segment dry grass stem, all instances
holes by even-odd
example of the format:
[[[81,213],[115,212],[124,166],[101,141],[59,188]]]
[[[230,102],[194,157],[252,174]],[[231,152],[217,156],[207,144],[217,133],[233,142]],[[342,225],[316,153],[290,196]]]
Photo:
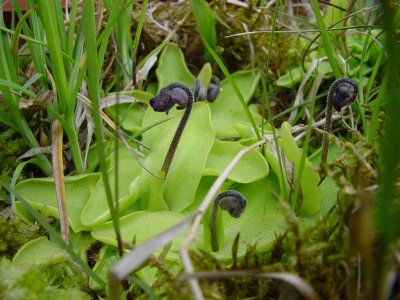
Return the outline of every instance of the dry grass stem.
[[[63,162],[63,151],[62,147],[63,135],[63,130],[61,125],[59,121],[55,120],[52,126],[52,157],[53,173],[55,184],[57,203],[60,220],[60,225],[61,235],[63,239],[66,243],[69,243],[69,231],[68,212],[67,208],[64,177]]]

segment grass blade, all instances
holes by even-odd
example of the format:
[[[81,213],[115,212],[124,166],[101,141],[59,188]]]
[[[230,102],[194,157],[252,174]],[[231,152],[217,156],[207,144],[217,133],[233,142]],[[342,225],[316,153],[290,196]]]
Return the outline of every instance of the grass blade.
[[[74,121],[75,101],[71,101],[71,96],[68,87],[66,73],[66,68],[63,59],[62,44],[63,40],[62,37],[65,37],[65,32],[64,27],[60,28],[60,20],[56,20],[56,16],[60,16],[60,12],[56,13],[56,7],[60,9],[62,8],[54,3],[57,1],[39,0],[39,12],[46,34],[53,76],[56,84],[58,98],[60,106],[60,110],[69,124],[69,127],[63,126],[67,134],[75,167],[78,173],[81,173],[83,169],[83,162]]]
[[[123,249],[120,231],[118,212],[116,210],[112,198],[110,182],[107,171],[107,163],[106,163],[104,150],[101,141],[103,141],[102,120],[100,114],[100,107],[99,100],[100,96],[99,85],[99,79],[100,77],[98,73],[97,62],[96,37],[94,5],[93,0],[84,0],[84,12],[83,21],[85,25],[85,33],[86,51],[89,53],[87,61],[88,88],[93,107],[93,117],[95,125],[95,133],[97,141],[97,150],[100,162],[100,166],[103,177],[105,191],[108,204],[110,210],[114,228],[116,233],[118,244],[119,255],[123,256]]]
[[[312,5],[317,22],[318,28],[321,35],[322,40],[325,51],[329,62],[335,77],[338,79],[341,77],[341,73],[337,63],[336,61],[334,48],[328,33],[325,28],[324,21],[321,15],[321,12],[319,6],[318,0],[312,0]]]

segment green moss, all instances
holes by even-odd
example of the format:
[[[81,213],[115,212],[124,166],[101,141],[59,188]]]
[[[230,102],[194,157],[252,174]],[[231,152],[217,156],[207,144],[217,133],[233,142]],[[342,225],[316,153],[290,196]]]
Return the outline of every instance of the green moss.
[[[0,131],[0,169],[4,170],[9,169],[14,166],[19,155],[26,147],[26,145],[22,138],[18,137],[14,129],[9,128],[4,131]]]
[[[65,270],[61,268],[46,268],[34,265],[30,267],[17,266],[13,264],[7,259],[3,258],[0,262],[0,299],[15,299],[13,300],[26,299],[38,300],[67,299],[82,300],[91,299],[90,296],[75,288],[68,287],[68,289],[63,289],[57,285],[58,278],[64,277]]]
[[[27,242],[40,236],[44,234],[44,232],[38,224],[26,224],[20,219],[16,216],[11,216],[9,219],[2,215],[0,215],[0,256],[4,256],[10,258],[16,253],[19,248]],[[6,210],[3,210],[3,213],[6,214]]]

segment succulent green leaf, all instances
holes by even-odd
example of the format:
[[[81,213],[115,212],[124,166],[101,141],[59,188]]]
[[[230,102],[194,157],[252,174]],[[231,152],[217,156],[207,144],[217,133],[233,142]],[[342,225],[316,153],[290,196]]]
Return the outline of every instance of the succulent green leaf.
[[[290,190],[290,186],[286,177],[287,176],[285,170],[281,169],[279,162],[279,158],[278,155],[277,150],[274,145],[268,145],[265,149],[265,157],[269,165],[278,179],[279,183],[280,191],[280,197],[283,199],[288,199],[289,197]],[[280,159],[283,159],[282,155]],[[282,173],[283,171],[283,175],[282,177]]]
[[[140,183],[141,187],[141,200],[142,208],[152,210],[169,209],[175,211],[183,210],[193,202],[197,187],[200,181],[207,156],[213,144],[215,135],[211,123],[209,105],[203,101],[195,104],[178,146],[177,150],[164,185],[162,186],[163,180],[156,178],[143,170]],[[183,112],[173,109],[170,114],[176,116],[173,120],[164,123],[148,131],[143,134],[143,141],[151,147],[151,151],[147,157],[144,165],[150,170],[156,173],[160,171],[163,162],[173,136],[180,121]],[[152,111],[150,107],[146,113],[144,120],[144,125],[166,117],[165,115]]]
[[[225,79],[221,83],[221,92],[213,103],[210,104],[212,116],[212,123],[217,136],[237,136],[240,134],[234,129],[234,124],[239,123],[248,123],[248,118],[241,105],[229,81]],[[233,74],[232,76],[238,87],[246,103],[250,100],[254,93],[260,79],[260,74],[255,71],[241,71]],[[251,112],[257,123],[261,117],[257,117],[257,113]]]
[[[195,78],[186,65],[184,56],[181,49],[175,44],[169,43],[164,49],[160,57],[158,67],[156,71],[158,82],[158,90],[173,82],[179,82],[184,83],[190,87],[193,83]]]
[[[327,214],[332,207],[336,204],[338,191],[339,191],[339,187],[337,185],[335,180],[328,175],[320,185],[321,192],[322,198],[320,211],[320,215],[323,216]],[[329,150],[327,159],[327,163],[331,163],[333,160],[341,155],[343,151],[343,149],[339,147],[336,143],[330,143]],[[317,153],[319,154],[313,156],[310,160],[314,165],[319,165],[321,158],[321,152]]]
[[[300,215],[305,216],[312,216],[320,211],[321,199],[322,199],[320,187],[318,186],[320,179],[317,172],[310,161],[306,157],[300,183],[302,191],[303,197],[300,209]],[[298,176],[298,174],[302,157],[302,151],[295,142],[291,133],[291,127],[288,122],[284,122],[282,125],[280,130],[281,138],[280,144],[284,152],[284,154],[290,163],[294,163],[295,174]]]
[[[302,67],[296,67],[292,69],[287,73],[279,77],[275,83],[278,86],[284,87],[291,88],[296,84],[300,82],[303,76],[304,72]]]
[[[256,181],[268,175],[269,170],[269,166],[257,148],[248,153],[242,158],[229,175],[227,179],[240,183],[248,183]],[[227,165],[239,151],[240,151],[247,147],[241,145],[239,142],[232,142],[215,140],[212,148],[207,158],[206,164],[203,173],[204,176],[211,175],[218,176],[223,171]]]
[[[60,248],[57,244],[47,239],[47,237],[40,237],[30,241],[20,248],[14,257],[12,261],[18,265],[24,265],[24,266],[36,264],[49,265],[63,262],[66,258],[64,250]]]
[[[228,213],[220,211],[224,229],[224,243],[220,245],[220,250],[216,253],[216,257],[220,260],[225,261],[229,261],[232,255],[231,252],[232,244],[237,234],[240,233],[240,237],[238,253],[239,257],[244,255],[248,244],[255,245],[257,250],[264,251],[272,246],[275,239],[287,229],[287,224],[285,218],[281,213],[276,200],[272,193],[279,191],[278,183],[274,173],[256,182],[235,187],[235,189],[243,195],[247,200],[247,205],[245,210],[239,218],[232,218]],[[204,236],[204,241],[209,241],[209,217],[203,220]],[[198,244],[195,246],[210,249],[209,242],[202,246]],[[199,236],[203,236],[200,232]]]
[[[199,73],[197,77],[200,81],[205,87],[208,87],[210,83],[212,75],[212,69],[210,63],[206,63],[202,68]]]
[[[100,174],[98,173],[85,174],[87,175],[69,176],[65,176],[65,186],[67,203],[69,224],[74,232],[78,232],[89,228],[81,223],[81,213],[89,198],[91,187],[95,186],[100,179]],[[23,181],[17,184],[15,188],[15,192],[28,201],[31,206],[44,214],[59,218],[55,189],[54,178],[35,178]]]
[[[185,215],[177,212],[167,211],[138,211],[123,217],[120,220],[121,238],[126,242],[140,244],[175,225],[184,219]],[[112,222],[109,221],[94,228],[91,233],[94,238],[109,245],[117,246],[114,228]]]
[[[136,200],[137,200],[134,196],[134,181],[139,175],[142,169],[132,156],[136,154],[131,153],[124,147],[120,147],[118,158],[119,162],[118,169],[118,197],[120,213]],[[91,189],[90,195],[86,204],[83,209],[81,219],[82,224],[89,227],[102,223],[108,220],[111,216],[104,189],[104,184],[101,178]],[[116,185],[115,178],[115,170],[116,166],[114,158],[114,153],[110,154],[111,160],[108,171],[112,193],[114,196],[116,191],[115,186]]]

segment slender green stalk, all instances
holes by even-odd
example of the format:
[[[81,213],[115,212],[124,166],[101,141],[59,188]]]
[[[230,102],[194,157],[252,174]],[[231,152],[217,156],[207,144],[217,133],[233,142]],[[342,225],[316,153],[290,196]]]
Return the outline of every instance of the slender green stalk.
[[[49,82],[46,77],[46,71],[45,67],[46,65],[46,61],[45,44],[39,44],[34,41],[28,40],[27,39],[27,43],[31,57],[35,67],[35,70],[43,76],[40,79],[41,86],[45,89],[49,89]],[[37,11],[30,16],[29,21],[30,27],[26,23],[23,29],[27,36],[32,36],[38,41],[44,41],[44,34],[43,29],[38,16]],[[30,7],[34,5],[28,1],[27,5]],[[22,38],[22,36],[19,37]]]
[[[144,0],[142,4],[141,12],[138,24],[136,30],[134,39],[133,43],[132,56],[133,57],[136,59],[137,51],[142,30],[144,22],[148,4],[148,0]]]
[[[22,34],[21,33],[20,38],[26,41],[29,41],[38,45],[46,46],[46,43],[43,42],[26,35]],[[3,25],[0,25],[0,31],[3,32],[11,34],[15,34],[15,31],[8,28]]]
[[[367,122],[365,113],[365,109],[363,105],[366,102],[364,97],[363,84],[362,84],[364,76],[364,68],[366,64],[365,61],[366,56],[372,28],[370,27],[368,30],[363,47],[363,50],[360,59],[359,73],[359,77],[358,82],[360,83],[359,92],[359,101],[358,106],[360,111],[362,123],[363,130],[365,136],[368,136],[368,130],[369,128]]]
[[[379,180],[378,201],[376,201],[376,228],[378,231],[379,242],[375,255],[374,272],[372,281],[373,283],[373,290],[370,294],[372,299],[383,299],[384,295],[385,281],[387,277],[389,260],[387,256],[391,245],[394,241],[398,240],[400,224],[400,208],[398,202],[399,194],[396,190],[396,183],[399,179],[400,151],[400,140],[398,137],[400,130],[400,121],[399,123],[400,111],[399,99],[400,91],[400,76],[399,71],[400,61],[399,57],[400,49],[397,38],[397,31],[399,24],[395,22],[395,17],[399,17],[398,8],[395,4],[389,1],[381,0],[381,8],[383,25],[386,32],[386,40],[385,49],[388,55],[388,62],[386,66],[386,70],[388,82],[386,117],[383,130],[384,134],[381,140],[381,152]]]
[[[133,72],[132,76],[133,78],[133,84],[136,85],[136,77],[137,57],[137,51],[142,30],[144,22],[148,4],[148,0],[144,0],[142,4],[141,12],[138,24],[136,30],[132,48],[131,52],[132,54],[133,62]]]
[[[65,68],[62,56],[60,34],[57,29],[57,23],[54,12],[55,10],[54,1],[39,0],[40,8],[39,6],[39,11],[41,18],[46,35],[49,53],[52,65],[53,75],[57,88],[58,98],[61,107],[61,111],[67,116],[71,113],[69,107],[68,108],[69,95],[67,87],[67,81],[65,72]]]
[[[70,1],[72,2],[72,6],[70,11],[69,28],[67,36],[67,47],[66,51],[68,55],[72,57],[73,55],[74,46],[74,42],[76,38],[75,33],[75,26],[77,22],[76,17],[77,17],[78,1]]]
[[[115,21],[114,26],[114,31],[117,47],[117,58],[120,69],[122,79],[119,80],[121,86],[126,86],[129,82],[132,77],[132,70],[130,67],[132,61],[130,53],[130,49],[133,42],[132,41],[131,34],[130,30],[132,21],[132,1],[130,2],[130,6],[127,8],[124,2],[125,1],[117,0],[113,2],[109,0],[105,0],[104,3],[108,11],[113,11],[115,5],[120,13],[119,16]]]
[[[58,30],[60,23],[56,18],[57,13],[55,13],[56,9],[55,1],[39,0],[39,11],[46,35],[53,74],[56,85],[58,98],[60,106],[60,110],[69,124],[69,126],[64,128],[69,140],[71,152],[76,169],[79,174],[83,169],[83,163],[74,118],[75,107],[73,104],[76,102],[71,102],[71,96],[68,87],[66,75],[66,69],[64,64],[61,45],[62,43],[62,37],[65,37],[65,31],[62,27]]]
[[[84,0],[84,12],[83,21],[85,25],[85,34],[86,50],[88,54],[87,65],[88,87],[89,94],[93,107],[93,117],[95,125],[95,131],[97,143],[96,143],[104,185],[107,200],[110,211],[118,245],[118,252],[121,257],[123,254],[123,247],[122,243],[118,213],[113,202],[111,188],[107,170],[107,163],[106,163],[104,150],[102,146],[102,142],[104,138],[102,128],[103,128],[102,121],[100,114],[100,109],[99,100],[100,96],[99,85],[99,77],[97,65],[96,33],[95,24],[95,16],[93,0]]]
[[[199,29],[200,34],[202,38],[203,42],[206,41],[208,45],[215,51],[217,46],[217,37],[215,28],[214,23],[214,18],[212,14],[212,11],[208,5],[204,0],[190,0],[192,11]],[[206,61],[211,61],[212,55],[211,57],[207,47],[204,56]]]
[[[383,79],[381,86],[376,99],[370,122],[370,126],[368,132],[368,140],[371,144],[375,143],[378,124],[379,114],[381,110],[381,102],[382,98],[385,93],[387,86],[388,76],[386,75]],[[381,64],[381,62],[385,52],[386,51],[382,50],[375,65],[368,84],[366,94],[367,101],[369,98],[376,75]]]
[[[321,15],[318,0],[312,0],[312,5],[317,22],[318,28],[321,35],[322,40],[325,51],[329,62],[335,77],[337,79],[341,77],[341,73],[337,63],[336,61],[334,48],[328,33],[325,28],[324,21]]]

